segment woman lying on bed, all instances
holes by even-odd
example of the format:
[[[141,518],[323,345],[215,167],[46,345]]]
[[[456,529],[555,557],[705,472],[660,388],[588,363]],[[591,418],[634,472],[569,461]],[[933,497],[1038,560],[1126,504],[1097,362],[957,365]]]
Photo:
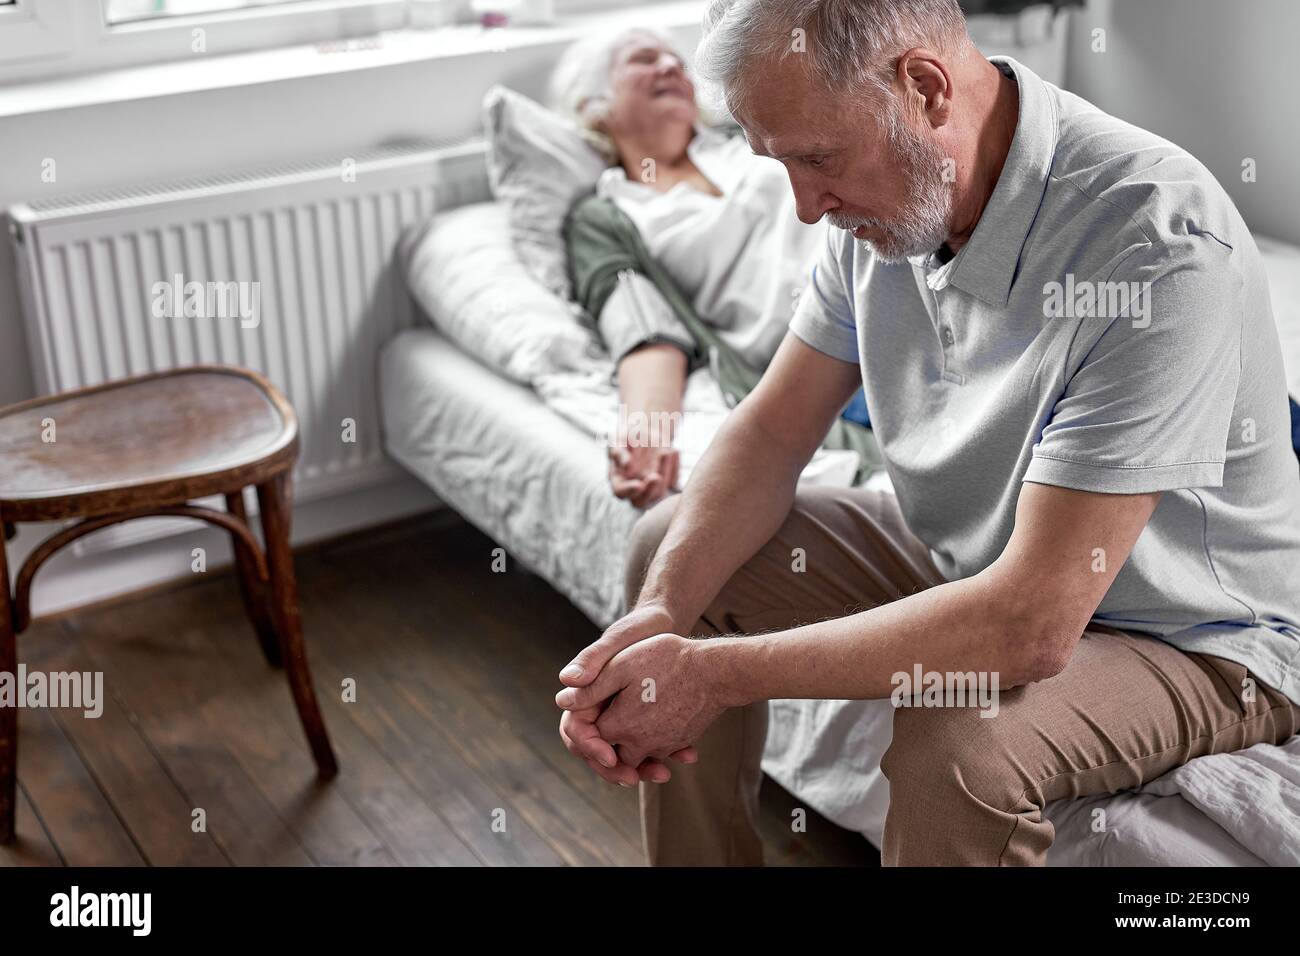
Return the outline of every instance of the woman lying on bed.
[[[564,232],[577,297],[596,319],[597,329],[616,362],[620,400],[631,423],[671,423],[679,419],[687,374],[712,359],[716,377],[719,350],[745,378],[741,365],[762,373],[778,348],[826,231],[824,224],[806,225],[797,218],[792,194],[781,164],[752,154],[743,136],[729,136],[700,125],[694,88],[670,42],[654,31],[638,30],[580,41],[561,58],[552,83],[555,106],[573,118],[612,164],[598,180],[595,199],[579,200],[586,225],[604,234],[627,222],[650,258],[642,268],[603,269],[592,261],[591,229],[573,228],[573,212]],[[668,494],[677,485],[678,454],[664,434],[651,447],[633,440],[611,450],[610,479],[614,494],[644,508]],[[594,275],[608,281],[594,308],[585,279]],[[682,319],[690,311],[707,327],[701,331]],[[712,336],[717,348],[705,347]]]

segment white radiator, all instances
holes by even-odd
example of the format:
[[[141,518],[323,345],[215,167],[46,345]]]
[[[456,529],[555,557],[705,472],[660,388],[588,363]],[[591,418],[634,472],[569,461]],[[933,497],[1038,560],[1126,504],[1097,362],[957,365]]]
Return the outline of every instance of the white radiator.
[[[403,231],[438,209],[488,198],[481,141],[453,144],[411,143],[337,160],[158,186],[119,190],[19,205],[9,211],[34,380],[39,395],[191,363],[226,362],[261,371],[285,393],[299,416],[301,450],[297,473],[297,498],[307,501],[383,481],[397,472],[382,453],[374,376],[376,353],[385,340],[417,319],[393,255]],[[247,283],[260,294],[256,324],[236,316],[169,317],[158,283],[176,284],[176,277],[201,284]],[[132,522],[86,539],[93,551],[158,536],[176,523]],[[345,435],[345,419],[356,424]]]

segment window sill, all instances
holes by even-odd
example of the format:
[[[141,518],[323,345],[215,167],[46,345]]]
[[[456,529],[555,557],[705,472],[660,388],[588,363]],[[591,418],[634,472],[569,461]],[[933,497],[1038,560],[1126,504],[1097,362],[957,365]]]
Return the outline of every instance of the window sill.
[[[405,29],[380,33],[372,37],[227,55],[197,55],[194,59],[16,84],[0,90],[0,118],[223,89],[235,88],[466,56],[501,53],[567,43],[590,30],[646,23],[665,28],[699,25],[703,10],[701,0],[676,0],[637,7],[561,17],[554,26],[486,29],[470,25],[423,30]]]

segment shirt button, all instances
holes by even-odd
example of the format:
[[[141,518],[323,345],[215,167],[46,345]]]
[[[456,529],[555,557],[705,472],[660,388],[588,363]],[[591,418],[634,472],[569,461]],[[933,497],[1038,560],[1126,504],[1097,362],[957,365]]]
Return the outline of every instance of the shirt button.
[[[953,345],[955,340],[954,334],[950,327],[945,327],[942,334],[944,343],[949,346]]]

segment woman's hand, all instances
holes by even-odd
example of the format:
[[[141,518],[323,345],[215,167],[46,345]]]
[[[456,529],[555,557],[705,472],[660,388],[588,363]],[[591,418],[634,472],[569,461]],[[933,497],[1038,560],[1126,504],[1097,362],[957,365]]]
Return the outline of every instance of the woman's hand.
[[[670,447],[642,446],[624,446],[609,448],[609,476],[612,489],[616,497],[628,499],[638,508],[647,508],[674,491],[679,490],[677,486],[680,466],[680,456],[677,449]]]
[[[675,346],[663,343],[652,343],[636,348],[621,359],[618,368],[620,415],[617,440],[609,449],[609,474],[612,490],[617,497],[629,500],[638,508],[646,508],[678,489],[680,455],[673,443],[680,417],[687,363],[685,354]]]

